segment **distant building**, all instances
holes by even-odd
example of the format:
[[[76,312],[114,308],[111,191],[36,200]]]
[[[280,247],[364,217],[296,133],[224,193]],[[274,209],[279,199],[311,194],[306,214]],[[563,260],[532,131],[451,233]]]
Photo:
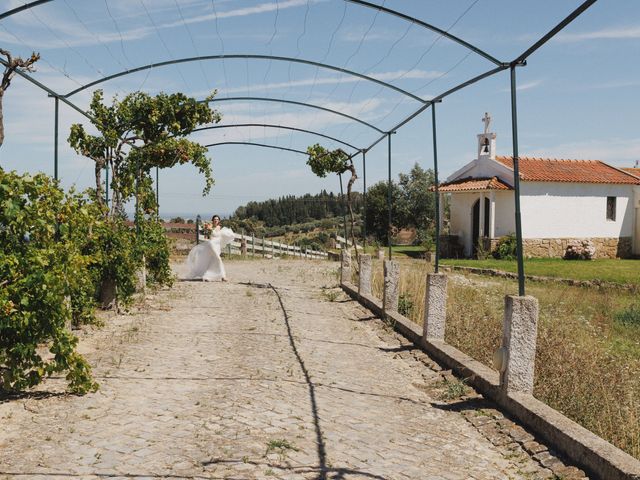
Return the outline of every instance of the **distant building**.
[[[572,160],[519,157],[523,249],[526,257],[562,257],[570,241],[589,239],[596,248],[595,258],[623,258],[640,254],[640,168],[619,169],[597,160]],[[490,117],[485,114],[485,132],[478,135],[478,157],[454,173],[440,187],[440,195],[450,195],[450,234],[456,237],[464,256],[475,257],[480,246],[485,250],[492,250],[498,238],[515,232],[514,183],[513,158],[508,156],[496,156],[496,134],[489,132]]]

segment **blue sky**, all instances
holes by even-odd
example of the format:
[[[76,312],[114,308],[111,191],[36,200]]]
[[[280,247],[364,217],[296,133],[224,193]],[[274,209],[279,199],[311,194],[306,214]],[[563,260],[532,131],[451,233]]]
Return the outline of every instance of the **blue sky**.
[[[492,67],[492,63],[446,38],[395,17],[341,0],[55,0],[0,21],[0,46],[17,55],[41,54],[34,77],[61,94],[104,76],[151,63],[200,55],[239,54],[274,55],[321,62],[373,76],[427,100]],[[617,166],[632,166],[640,157],[640,3],[636,0],[600,0],[528,60],[528,66],[517,69],[520,154],[556,158],[600,159]],[[192,62],[146,70],[101,84],[107,98],[141,89],[151,93],[180,91],[201,99],[216,88],[220,97],[257,96],[311,103],[342,111],[387,131],[421,106],[419,102],[380,85],[326,69],[284,61],[229,59]],[[318,179],[312,175],[303,155],[256,147],[228,145],[209,148],[216,184],[208,197],[199,195],[204,181],[188,166],[160,172],[161,213],[229,213],[245,202],[286,195],[339,189],[336,177]],[[456,0],[447,2],[426,0],[372,0],[387,7],[420,18],[466,40],[505,62],[515,58],[580,4],[577,0]],[[437,106],[440,167],[443,179],[473,158],[484,112],[491,112],[499,154],[511,154],[509,72],[503,72],[450,96]],[[0,150],[0,165],[9,170],[53,172],[53,99],[20,78],[15,78],[4,99],[6,142]],[[315,130],[363,148],[369,146],[380,133],[342,117],[317,110],[272,102],[224,102],[214,104],[224,117],[221,124],[266,123]],[[431,115],[427,110],[392,136],[394,177],[417,163],[428,169],[432,164]],[[205,144],[229,141],[250,141],[303,150],[316,141],[332,149],[339,145],[315,136],[281,129],[256,127],[216,129],[194,134],[192,138]],[[87,121],[68,107],[60,106],[60,176],[64,187],[86,188],[92,184],[92,163],[69,149],[66,143],[70,123]],[[367,154],[367,183],[386,179],[387,145],[384,141]],[[85,108],[92,92],[90,88],[71,97],[76,104]],[[2,0],[0,12],[25,4],[23,0]]]

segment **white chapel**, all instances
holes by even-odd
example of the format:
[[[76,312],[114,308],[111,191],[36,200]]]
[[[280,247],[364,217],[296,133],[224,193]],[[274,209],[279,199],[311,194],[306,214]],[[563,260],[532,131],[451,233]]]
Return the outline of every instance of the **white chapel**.
[[[596,250],[593,258],[626,258],[640,254],[640,169],[619,169],[598,160],[575,160],[540,158],[520,156],[519,162],[523,248],[526,257],[562,257],[569,243],[575,240],[590,240]],[[479,246],[486,251],[493,249],[499,238],[515,232],[514,177],[512,156],[496,156],[496,134],[490,131],[490,117],[486,113],[483,121],[485,125],[484,132],[478,135],[477,157],[449,177],[439,186],[440,196],[449,196],[450,208],[449,231],[464,257],[475,257]]]

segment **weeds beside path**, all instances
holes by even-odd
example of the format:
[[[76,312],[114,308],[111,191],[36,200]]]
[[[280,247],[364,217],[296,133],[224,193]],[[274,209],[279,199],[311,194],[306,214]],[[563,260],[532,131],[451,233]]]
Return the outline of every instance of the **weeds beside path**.
[[[586,281],[599,281],[640,286],[640,260],[606,259],[599,259],[588,261],[553,259],[526,259],[524,264],[525,274],[545,277],[562,278]],[[444,259],[441,264],[446,265],[498,270],[513,273],[517,273],[517,265],[515,260],[498,260],[494,259],[476,260],[454,259]]]
[[[640,314],[640,299],[637,294],[619,289],[587,288],[541,282],[527,282],[527,294],[536,297],[540,304],[534,395],[546,403],[635,457],[640,458],[640,353]],[[454,273],[449,275],[446,341],[486,365],[491,367],[493,353],[499,346],[501,338],[505,295],[517,293],[517,282],[508,279]],[[423,323],[426,274],[433,270],[428,262],[401,259],[400,292],[404,314],[419,325]],[[382,297],[382,264],[376,261],[373,283],[375,296]],[[640,261],[611,261],[592,263],[610,269],[617,264],[627,268],[640,268]],[[569,266],[588,267],[592,262],[566,262]]]

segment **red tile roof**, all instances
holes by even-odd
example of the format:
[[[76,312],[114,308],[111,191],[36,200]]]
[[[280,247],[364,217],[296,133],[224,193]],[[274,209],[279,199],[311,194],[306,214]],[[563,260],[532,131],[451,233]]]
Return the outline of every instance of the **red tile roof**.
[[[468,177],[468,178],[456,180],[451,182],[441,184],[439,187],[439,192],[453,192],[468,191],[491,190],[512,190],[512,187],[503,182],[496,177],[486,178],[474,178]]]
[[[640,177],[640,168],[623,168],[621,169],[633,175]]]
[[[598,183],[613,184],[640,184],[640,179],[629,174],[597,160],[580,160],[548,159],[529,157],[519,157],[520,179],[526,181],[553,182]],[[513,170],[513,157],[497,156],[496,160],[509,168]]]

